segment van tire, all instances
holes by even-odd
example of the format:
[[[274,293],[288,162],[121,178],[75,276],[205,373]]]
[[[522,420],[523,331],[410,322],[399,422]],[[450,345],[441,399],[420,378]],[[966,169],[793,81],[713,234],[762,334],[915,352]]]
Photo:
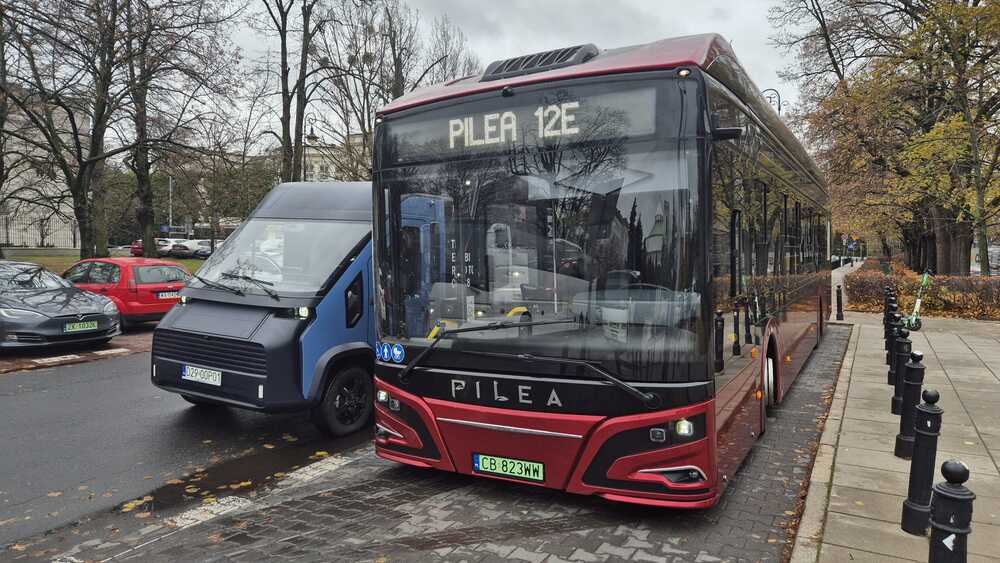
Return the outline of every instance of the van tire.
[[[311,410],[311,419],[324,432],[333,436],[344,436],[358,431],[371,421],[374,409],[374,388],[372,375],[365,369],[359,366],[349,366],[337,372],[329,380],[322,399],[318,405]]]
[[[195,406],[202,407],[219,407],[224,406],[220,403],[207,399],[190,395],[180,395],[184,400]]]

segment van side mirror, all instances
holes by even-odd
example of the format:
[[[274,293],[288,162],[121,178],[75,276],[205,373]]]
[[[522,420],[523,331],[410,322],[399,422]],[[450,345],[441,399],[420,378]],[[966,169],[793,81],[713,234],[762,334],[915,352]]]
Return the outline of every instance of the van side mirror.
[[[362,319],[364,312],[364,291],[363,280],[360,273],[345,290],[345,319],[347,328],[353,328]]]

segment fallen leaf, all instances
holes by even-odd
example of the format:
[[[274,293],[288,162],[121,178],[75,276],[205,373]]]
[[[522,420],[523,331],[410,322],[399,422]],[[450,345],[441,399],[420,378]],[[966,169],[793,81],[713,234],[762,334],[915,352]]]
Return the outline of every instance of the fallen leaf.
[[[52,497],[58,497],[62,495],[63,493],[60,491],[52,491],[48,493],[47,492],[47,496]]]
[[[153,496],[147,495],[143,497],[142,496],[142,501],[147,502],[151,502],[154,498]]]
[[[87,490],[89,487],[85,485],[80,485],[82,486],[78,486],[78,490],[81,491]]]
[[[22,551],[26,550],[28,546],[23,544],[14,544],[10,546],[12,550],[18,551]]]
[[[144,477],[143,475],[143,480],[152,480],[153,478],[153,476],[151,475],[145,475]]]
[[[102,493],[102,496],[105,497],[112,497],[113,495],[113,493],[109,491]]]
[[[147,518],[151,516],[151,512],[139,512],[134,515],[135,518],[139,519],[143,519]]]
[[[274,449],[275,447],[274,445],[269,443],[266,443],[262,445],[263,448],[268,449]]]
[[[861,507],[865,506],[864,502],[860,501],[855,501],[855,503],[856,505]]]
[[[166,480],[166,484],[171,485],[178,485],[183,484],[183,481],[178,479],[171,479],[167,481]]]
[[[298,438],[292,435],[285,433],[282,437],[285,441],[292,442],[298,441]]]
[[[272,475],[276,478],[282,478],[286,476],[287,475],[283,472],[277,472]]]
[[[187,493],[191,494],[195,493],[199,491],[199,487],[189,485],[183,490]]]

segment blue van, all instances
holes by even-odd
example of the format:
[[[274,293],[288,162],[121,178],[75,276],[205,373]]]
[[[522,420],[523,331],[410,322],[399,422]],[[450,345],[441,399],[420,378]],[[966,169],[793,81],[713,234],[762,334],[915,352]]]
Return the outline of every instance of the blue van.
[[[249,218],[209,258],[181,292],[181,300],[158,325],[153,336],[151,380],[155,386],[179,394],[194,405],[226,405],[266,412],[309,410],[315,423],[328,434],[343,435],[356,431],[370,422],[373,406],[374,331],[371,244],[372,199],[370,182],[312,182],[282,184],[272,189]]]

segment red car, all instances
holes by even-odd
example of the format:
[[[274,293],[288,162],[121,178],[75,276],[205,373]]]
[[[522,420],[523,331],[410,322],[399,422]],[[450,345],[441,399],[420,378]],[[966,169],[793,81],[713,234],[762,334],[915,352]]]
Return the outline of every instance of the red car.
[[[180,290],[191,276],[183,266],[174,262],[155,259],[134,258],[111,258],[89,259],[78,262],[61,275],[80,289],[109,296],[118,308],[123,328],[136,323],[160,320],[180,298]]]

